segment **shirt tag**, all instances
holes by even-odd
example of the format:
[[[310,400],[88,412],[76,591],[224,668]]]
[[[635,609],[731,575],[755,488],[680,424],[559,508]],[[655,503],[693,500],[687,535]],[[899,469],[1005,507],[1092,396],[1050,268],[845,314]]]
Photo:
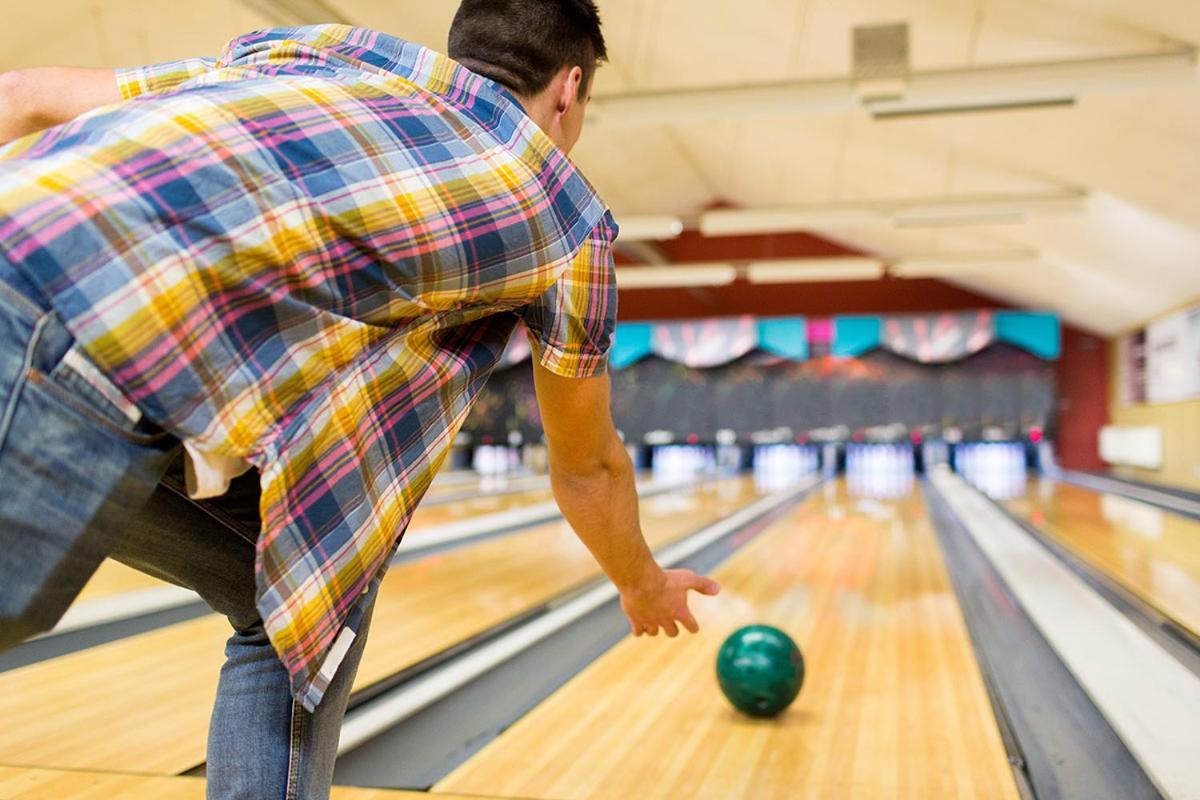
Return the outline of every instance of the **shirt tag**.
[[[356,637],[356,632],[347,626],[340,632],[321,667],[320,674],[326,681],[331,681]]]
[[[122,413],[131,423],[136,424],[142,419],[142,412],[89,360],[84,356],[77,344],[70,348],[62,358],[62,363],[76,373]]]

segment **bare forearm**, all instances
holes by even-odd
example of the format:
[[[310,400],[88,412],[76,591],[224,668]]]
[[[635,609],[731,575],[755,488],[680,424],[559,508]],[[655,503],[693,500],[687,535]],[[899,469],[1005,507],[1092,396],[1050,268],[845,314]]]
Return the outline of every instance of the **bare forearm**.
[[[576,467],[574,471],[556,469],[551,461],[551,479],[556,499],[567,520],[611,580],[620,588],[634,586],[644,581],[647,574],[658,570],[640,529],[635,477],[632,465],[622,446],[617,445],[610,448],[603,458],[583,469]]]
[[[113,71],[107,70],[48,67],[16,70],[0,74],[0,144],[5,144],[21,137],[68,121],[94,108],[117,102],[121,99]]]

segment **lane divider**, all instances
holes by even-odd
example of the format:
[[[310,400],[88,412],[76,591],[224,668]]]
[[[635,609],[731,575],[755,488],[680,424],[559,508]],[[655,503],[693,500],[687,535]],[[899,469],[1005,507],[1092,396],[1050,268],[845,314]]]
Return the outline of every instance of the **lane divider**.
[[[611,582],[603,582],[521,626],[475,649],[348,713],[343,724],[338,752],[345,753],[374,738],[398,723],[456,691],[527,648],[565,628],[601,606],[618,598],[618,592]],[[656,551],[656,558],[663,567],[672,567],[773,510],[798,498],[820,482],[820,477],[813,476],[794,486],[763,498],[704,528],[690,536]]]
[[[199,596],[190,590],[172,585],[166,585],[127,592],[80,602],[69,607],[53,630],[32,637],[30,641],[64,634],[186,605],[200,600]]]
[[[452,493],[427,496],[422,502],[422,507],[439,506],[478,498],[483,496],[497,497],[535,490],[544,490],[550,488],[549,478],[544,475],[518,475],[507,477],[497,476],[497,483],[503,481],[503,488],[483,489],[480,481],[474,488],[460,490]],[[483,476],[484,481],[488,476]]]
[[[1067,483],[1102,492],[1120,495],[1132,499],[1145,502],[1167,510],[1176,512],[1200,519],[1200,502],[1169,493],[1131,484],[1111,478],[1074,471],[1065,470],[1058,473],[1059,479]]]
[[[409,560],[428,551],[445,549],[447,545],[483,536],[491,536],[560,519],[562,514],[556,502],[552,500],[535,505],[471,518],[438,526],[406,536],[397,549],[393,563]],[[639,497],[646,498],[677,490],[700,482],[693,478],[682,480],[653,480],[637,484]]]
[[[1013,593],[1018,602],[1164,796],[1184,800],[1200,800],[1200,680],[1196,676],[973,487],[947,470],[938,470],[930,480]]]

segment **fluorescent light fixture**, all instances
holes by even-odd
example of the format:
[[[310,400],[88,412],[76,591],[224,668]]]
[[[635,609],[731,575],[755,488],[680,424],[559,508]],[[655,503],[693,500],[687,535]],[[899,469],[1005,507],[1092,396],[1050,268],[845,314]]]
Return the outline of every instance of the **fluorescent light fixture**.
[[[706,236],[718,236],[773,233],[810,230],[849,228],[872,226],[886,222],[887,217],[877,209],[861,205],[841,205],[819,206],[815,205],[789,208],[734,210],[730,209],[707,212],[700,216],[699,229]]]
[[[706,286],[723,286],[734,282],[737,277],[737,270],[730,264],[718,263],[714,264],[684,264],[644,267],[617,267],[617,284],[620,289],[701,287]]]
[[[912,73],[904,80],[902,97],[863,99],[852,76],[807,81],[671,90],[595,97],[589,105],[589,115],[601,125],[679,125],[724,118],[849,111],[864,106],[876,115],[896,115],[906,113],[942,113],[1008,106],[1033,106],[1063,103],[1088,95],[1196,84],[1197,50],[1190,48],[1102,58],[1017,64]]]
[[[762,284],[855,280],[874,280],[882,277],[885,270],[884,262],[871,258],[847,257],[843,258],[777,260],[753,262],[748,266],[747,275],[751,283]]]
[[[700,216],[699,227],[705,236],[778,233],[808,230],[839,229],[894,224],[899,227],[946,227],[960,225],[1009,223],[1021,221],[1032,215],[1082,212],[1087,200],[1087,194],[1079,191],[1064,191],[1050,193],[877,200],[767,209],[726,209],[708,212]]]
[[[623,242],[644,241],[661,241],[676,238],[681,234],[684,228],[683,221],[678,217],[670,215],[630,215],[617,217],[617,222],[620,230],[618,239]]]
[[[1009,253],[953,254],[906,257],[894,262],[890,269],[891,274],[899,277],[912,278],[974,276],[1008,270],[1025,269],[1039,264],[1038,255],[1030,250]]]

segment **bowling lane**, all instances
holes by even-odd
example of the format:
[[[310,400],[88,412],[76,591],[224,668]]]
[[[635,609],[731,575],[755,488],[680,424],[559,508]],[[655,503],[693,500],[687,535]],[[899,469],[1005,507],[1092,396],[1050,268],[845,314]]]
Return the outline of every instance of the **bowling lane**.
[[[576,798],[786,798],[805,797],[1014,798],[1018,796],[998,730],[929,518],[919,498],[855,500],[842,481],[807,501],[734,556],[714,574],[725,587],[721,597],[695,599],[702,631],[695,636],[626,639],[438,784],[434,792],[489,793],[505,796]],[[718,690],[713,669],[721,640],[736,628],[756,621],[789,630],[805,653],[809,675],[793,708],[774,720],[753,720],[734,713]]]
[[[205,735],[228,627],[223,617],[209,616],[1,674],[0,693],[6,700],[0,728],[0,764],[130,771],[160,774],[179,773],[203,762]],[[355,686],[360,689],[599,575],[592,559],[563,522],[555,522],[393,567],[382,586],[370,638]],[[654,546],[662,545],[762,497],[751,480],[735,477],[644,499],[641,504],[645,534]]]
[[[1200,523],[1150,505],[1116,495],[1102,493],[1060,482],[1045,479],[1031,481],[1024,496],[1007,501],[1004,506],[1185,628],[1200,637]]]

